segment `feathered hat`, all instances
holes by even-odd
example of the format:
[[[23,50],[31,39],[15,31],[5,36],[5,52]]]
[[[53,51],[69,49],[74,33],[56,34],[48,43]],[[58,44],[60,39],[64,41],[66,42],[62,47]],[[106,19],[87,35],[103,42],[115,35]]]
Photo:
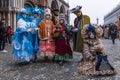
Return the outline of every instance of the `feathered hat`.
[[[65,20],[65,14],[61,13],[60,15],[59,13],[59,20]]]
[[[82,6],[76,6],[76,7],[70,10],[70,12],[75,14],[79,12],[81,12],[81,10]]]

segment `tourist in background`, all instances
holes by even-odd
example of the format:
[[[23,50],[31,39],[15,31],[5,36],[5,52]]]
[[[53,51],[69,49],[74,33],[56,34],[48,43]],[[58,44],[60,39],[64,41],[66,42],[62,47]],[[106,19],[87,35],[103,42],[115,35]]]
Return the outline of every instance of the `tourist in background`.
[[[117,33],[117,27],[113,22],[110,27],[110,33],[113,45],[114,44],[115,44],[116,35]]]
[[[5,23],[5,19],[1,19],[0,26],[0,48],[1,52],[7,52],[9,51],[5,50],[5,45],[6,37],[7,33],[6,35],[7,32],[5,28],[6,28]]]
[[[118,31],[118,37],[120,41],[120,16],[119,18],[117,27]]]
[[[11,44],[11,28],[12,27],[8,26],[7,33],[7,38],[6,36],[8,44]]]
[[[106,25],[104,31],[104,37],[105,39],[109,39],[109,27],[110,26]]]

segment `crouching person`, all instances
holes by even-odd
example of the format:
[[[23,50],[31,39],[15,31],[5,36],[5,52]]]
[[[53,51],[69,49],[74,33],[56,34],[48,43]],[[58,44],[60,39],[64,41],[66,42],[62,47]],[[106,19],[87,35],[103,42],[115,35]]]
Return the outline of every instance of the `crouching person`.
[[[86,75],[96,76],[103,75],[112,75],[116,73],[115,69],[112,67],[107,58],[107,57],[104,46],[103,45],[100,39],[101,36],[103,31],[102,32],[102,28],[96,25],[95,25],[87,24],[89,25],[85,25],[83,28],[81,33],[84,40],[84,47],[83,52],[84,56],[83,58],[84,60],[82,64],[81,62],[79,66],[78,67],[78,71],[81,72]]]

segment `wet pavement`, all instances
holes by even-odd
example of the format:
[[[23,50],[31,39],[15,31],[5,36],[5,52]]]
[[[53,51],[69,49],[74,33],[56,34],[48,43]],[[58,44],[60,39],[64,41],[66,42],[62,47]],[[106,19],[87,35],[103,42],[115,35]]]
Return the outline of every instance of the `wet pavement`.
[[[19,65],[12,59],[11,48],[11,46],[10,45],[6,45],[6,50],[10,51],[8,53],[4,53],[0,52],[0,80],[120,80],[120,48],[120,41],[118,40],[116,40],[116,44],[113,45],[111,40],[105,39],[102,40],[102,41],[105,46],[107,54],[108,54],[108,59],[109,59],[111,64],[115,67],[118,72],[118,74],[114,76],[94,77],[90,77],[79,74],[78,74],[77,70],[77,66],[79,63],[82,57],[80,53],[74,52],[74,56],[73,60],[66,61],[63,66],[60,66],[57,62],[53,62],[51,57],[49,58],[50,60],[46,62],[47,61],[44,61],[43,57],[39,56],[39,53],[38,55],[38,59],[36,63],[25,64]]]

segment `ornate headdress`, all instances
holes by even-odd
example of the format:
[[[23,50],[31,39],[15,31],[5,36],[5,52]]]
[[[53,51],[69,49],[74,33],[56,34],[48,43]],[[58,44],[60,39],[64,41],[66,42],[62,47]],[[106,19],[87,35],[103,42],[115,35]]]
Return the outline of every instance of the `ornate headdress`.
[[[49,14],[51,17],[51,10],[48,8],[46,8],[45,11],[45,15]]]
[[[76,7],[70,10],[70,12],[75,14],[79,12],[81,12],[81,10],[82,6],[76,6]]]

